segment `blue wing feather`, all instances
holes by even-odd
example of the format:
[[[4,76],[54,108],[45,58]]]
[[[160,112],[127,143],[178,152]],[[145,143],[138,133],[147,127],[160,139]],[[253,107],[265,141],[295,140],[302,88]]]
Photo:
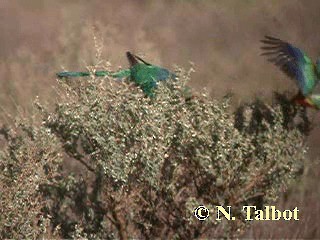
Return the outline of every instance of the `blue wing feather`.
[[[268,36],[265,36],[265,39],[260,41],[265,44],[262,48],[265,51],[261,54],[264,55],[271,56],[268,60],[276,65],[291,78],[296,80],[299,88],[304,96],[306,96],[310,94],[318,81],[318,79],[315,66],[311,60],[303,51],[296,47],[288,43],[276,38]]]

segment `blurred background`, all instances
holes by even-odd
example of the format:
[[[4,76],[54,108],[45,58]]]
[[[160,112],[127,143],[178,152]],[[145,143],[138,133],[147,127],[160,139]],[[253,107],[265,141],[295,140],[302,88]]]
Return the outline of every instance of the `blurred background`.
[[[9,123],[11,117],[31,111],[34,99],[38,96],[42,102],[53,103],[56,96],[54,89],[56,85],[55,73],[64,70],[85,70],[86,66],[97,64],[94,36],[102,43],[102,59],[110,61],[112,70],[128,67],[125,51],[130,50],[152,63],[173,69],[175,65],[188,69],[193,62],[195,70],[189,85],[201,92],[205,87],[212,98],[220,98],[228,92],[234,93],[234,106],[258,96],[271,103],[273,91],[290,91],[294,94],[296,90],[295,84],[260,55],[260,40],[266,35],[278,37],[302,48],[314,59],[320,55],[320,35],[316,34],[320,21],[319,15],[320,1],[316,0],[303,1],[299,0],[217,0],[213,1],[179,0],[139,0],[135,1],[123,0],[54,0],[0,0],[0,124]],[[307,163],[303,177],[283,195],[275,205],[283,209],[298,207],[300,211],[300,222],[262,222],[253,224],[244,237],[276,238],[320,238],[320,231],[317,224],[320,219],[320,188],[318,182],[320,178],[319,156],[320,151],[318,147],[319,135],[320,114],[310,109],[310,114],[314,119],[315,128],[307,140],[311,160]]]

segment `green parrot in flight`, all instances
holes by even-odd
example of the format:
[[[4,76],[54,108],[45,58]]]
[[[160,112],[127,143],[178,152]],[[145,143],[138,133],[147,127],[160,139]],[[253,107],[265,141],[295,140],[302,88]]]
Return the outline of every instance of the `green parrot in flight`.
[[[94,76],[108,76],[119,79],[130,77],[131,81],[132,81],[141,88],[146,95],[151,97],[154,96],[153,90],[157,87],[157,83],[160,81],[164,81],[170,78],[175,79],[178,77],[175,74],[166,69],[149,63],[145,61],[141,58],[135,55],[128,51],[126,54],[131,68],[127,69],[121,70],[117,72],[103,71],[98,71],[94,72]],[[56,74],[58,78],[69,77],[75,77],[90,76],[90,72],[61,72]]]
[[[320,59],[317,60],[315,65],[312,61],[308,55],[300,49],[287,42],[281,40],[270,36],[265,36],[265,39],[261,40],[264,45],[260,48],[264,51],[261,55],[269,56],[268,61],[272,62],[277,66],[292,79],[294,79],[298,85],[299,91],[296,95],[292,100],[294,102],[303,106],[310,107],[317,109],[320,109],[320,87],[319,83],[320,75]]]

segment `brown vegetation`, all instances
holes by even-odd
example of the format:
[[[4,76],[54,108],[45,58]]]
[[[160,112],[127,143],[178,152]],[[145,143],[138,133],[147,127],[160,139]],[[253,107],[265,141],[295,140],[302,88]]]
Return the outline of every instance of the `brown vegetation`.
[[[236,95],[232,102],[235,109],[243,101],[249,101],[252,96],[263,95],[265,101],[270,102],[273,91],[294,90],[293,84],[274,67],[266,63],[264,59],[259,57],[259,39],[268,33],[288,40],[305,49],[314,58],[319,55],[318,36],[314,34],[319,24],[318,11],[320,4],[317,0],[305,2],[297,0],[243,1],[230,0],[221,2],[199,1],[107,1],[67,1],[33,0],[26,3],[19,1],[2,1],[0,8],[0,85],[0,124],[11,124],[17,113],[30,116],[34,110],[32,103],[38,94],[41,102],[47,102],[52,108],[52,103],[57,102],[57,95],[54,89],[57,85],[54,74],[63,67],[69,70],[85,69],[87,65],[102,65],[96,56],[92,31],[98,38],[102,37],[102,56],[113,64],[112,68],[117,69],[119,65],[126,67],[125,51],[130,50],[149,57],[150,61],[171,68],[173,64],[188,66],[188,61],[192,60],[195,64],[196,71],[192,76],[190,85],[201,91],[206,86],[213,98],[219,98],[230,90]],[[319,130],[316,125],[314,130],[310,132],[307,141],[310,148],[309,154],[310,158],[301,181],[295,183],[277,204],[282,207],[298,206],[304,214],[303,220],[295,223],[262,223],[254,224],[250,231],[244,236],[255,237],[315,238],[320,236],[317,224],[320,207],[317,201],[320,190],[317,184],[319,178],[318,153],[318,136]],[[46,181],[42,176],[43,163],[38,163],[40,154],[31,146],[38,146],[39,138],[25,145],[17,164],[23,161],[23,154],[33,156],[31,162],[26,162],[26,171],[19,174],[25,182],[21,182],[23,187],[28,182],[34,191],[23,192],[24,199],[32,198],[38,185]],[[40,205],[24,200],[33,207],[24,206],[19,211],[28,212],[27,219],[38,214]],[[77,162],[67,162],[68,167],[74,170],[79,170]],[[35,181],[27,177],[39,171],[40,177]],[[13,187],[19,192],[20,187],[11,183],[5,188],[9,190]],[[47,152],[54,151],[55,146],[49,144]],[[4,196],[15,201],[8,191]],[[0,135],[0,145],[7,141]],[[30,232],[30,237],[35,236],[37,232]],[[38,166],[32,170],[27,166]],[[318,125],[316,116],[313,124]],[[10,209],[9,205],[0,210]],[[96,43],[96,47],[100,48],[100,43]],[[276,230],[281,226],[281,232]]]

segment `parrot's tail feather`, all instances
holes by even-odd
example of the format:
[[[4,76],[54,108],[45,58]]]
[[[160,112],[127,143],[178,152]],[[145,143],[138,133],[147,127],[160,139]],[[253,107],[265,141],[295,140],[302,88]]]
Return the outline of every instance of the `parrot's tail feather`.
[[[131,73],[131,70],[129,69],[126,69],[122,70],[117,71],[119,72],[110,73],[110,76],[114,78],[121,79],[125,78],[130,77]]]
[[[129,77],[131,73],[130,69],[126,69],[116,72],[102,71],[98,71],[94,72],[94,76],[99,77],[109,76],[113,78],[121,79]],[[58,78],[73,77],[86,77],[91,75],[93,73],[87,72],[61,72],[56,74]]]
[[[61,72],[56,74],[58,78],[69,77],[77,77],[90,76],[90,73],[88,72]]]
[[[91,75],[91,73],[89,72],[59,72],[61,73],[57,73],[57,77],[59,78],[70,77],[86,77]],[[100,77],[106,76],[110,75],[110,72],[106,71],[96,71],[94,74],[95,76]]]
[[[96,76],[100,77],[107,76],[111,75],[111,73],[107,71],[96,71],[95,73],[95,77]]]

